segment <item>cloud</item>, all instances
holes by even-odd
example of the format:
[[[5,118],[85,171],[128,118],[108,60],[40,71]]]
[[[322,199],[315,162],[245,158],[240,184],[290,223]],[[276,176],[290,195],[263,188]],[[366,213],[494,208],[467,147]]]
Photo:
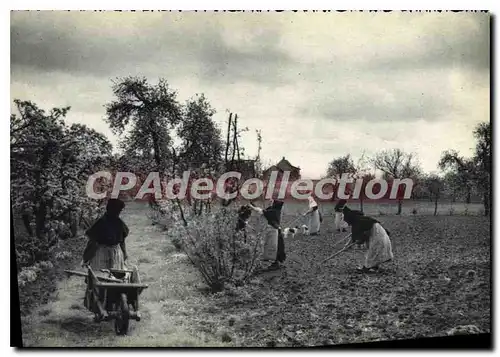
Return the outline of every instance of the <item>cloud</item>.
[[[21,66],[34,68],[44,71],[58,71],[68,73],[98,76],[106,75],[111,76],[123,73],[139,66],[149,72],[157,72],[161,69],[168,75],[193,75],[208,83],[218,82],[231,83],[242,80],[263,83],[280,84],[287,80],[281,71],[290,62],[290,58],[284,51],[277,47],[280,39],[280,34],[272,30],[258,32],[257,35],[249,33],[243,38],[245,46],[226,40],[228,36],[222,22],[218,17],[205,14],[192,14],[201,19],[194,23],[194,17],[172,13],[146,15],[139,13],[124,13],[120,18],[116,14],[90,13],[63,13],[59,12],[47,13],[16,12],[12,14],[11,37],[11,63],[14,68]]]
[[[335,157],[349,153],[356,159],[364,152],[371,154],[385,148],[400,148],[417,153],[425,170],[434,170],[442,150],[454,148],[467,156],[473,146],[472,129],[477,122],[489,120],[490,85],[489,80],[489,13],[303,13],[299,12],[261,13],[126,12],[11,12],[11,94],[13,98],[32,100],[44,108],[71,105],[68,121],[84,123],[104,133],[115,143],[119,138],[111,134],[104,120],[104,104],[113,99],[110,80],[120,76],[146,76],[152,84],[164,77],[178,93],[178,100],[183,102],[197,93],[204,93],[217,112],[214,118],[225,129],[229,109],[239,115],[241,127],[249,127],[250,131],[243,134],[242,142],[247,154],[253,156],[257,151],[255,129],[262,129],[263,141],[262,155],[267,161],[278,162],[284,155],[307,176],[315,178],[325,172],[328,162]]]
[[[365,73],[362,77],[352,76],[341,78],[336,78],[335,83],[322,85],[321,92],[316,91],[314,96],[308,102],[306,107],[301,109],[300,115],[316,115],[327,119],[340,121],[351,120],[370,119],[376,121],[413,120],[418,119],[433,120],[452,110],[451,99],[446,95],[453,90],[445,74],[433,71],[425,72],[399,72],[380,74]]]
[[[456,87],[452,77],[458,72],[475,81],[481,76],[480,83],[485,83],[489,74],[489,16],[485,14],[435,14],[431,16],[406,13],[390,13],[376,18],[387,17],[387,21],[375,21],[368,15],[364,28],[365,37],[355,31],[348,34],[345,39],[349,46],[340,44],[336,49],[348,63],[343,64],[338,61],[338,56],[331,56],[331,73],[325,73],[326,64],[317,63],[312,69],[307,69],[304,75],[310,78],[317,78],[314,84],[310,86],[310,98],[298,111],[297,115],[323,117],[328,120],[347,121],[369,119],[374,121],[441,120],[447,118],[449,113],[462,110],[461,103],[453,100],[454,95],[461,89]]]
[[[409,37],[409,44],[398,47],[394,46],[393,51],[381,51],[385,55],[375,57],[366,65],[367,69],[382,71],[413,70],[413,71],[442,68],[463,68],[467,70],[473,70],[490,71],[490,26],[489,15],[484,13],[460,13],[455,15],[449,14],[440,16],[422,17],[416,17],[408,21],[407,27],[417,26],[421,30]]]

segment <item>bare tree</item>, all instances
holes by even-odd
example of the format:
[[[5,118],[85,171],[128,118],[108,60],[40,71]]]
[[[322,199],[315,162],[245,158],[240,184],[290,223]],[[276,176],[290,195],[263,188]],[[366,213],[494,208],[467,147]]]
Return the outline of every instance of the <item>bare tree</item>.
[[[458,152],[453,150],[444,151],[438,165],[442,170],[451,169],[455,176],[454,178],[465,193],[466,198],[465,199],[468,205],[471,201],[471,195],[476,183],[476,167],[474,160],[466,158],[460,156]]]
[[[442,178],[434,174],[432,174],[424,178],[425,187],[428,191],[430,196],[434,203],[434,216],[437,216],[438,202],[444,190],[444,182]]]
[[[394,149],[392,150],[385,150],[376,154],[372,161],[376,169],[377,169],[383,172],[386,179],[395,179],[414,178],[422,171],[414,153],[406,153],[399,149]],[[398,215],[400,215],[402,211],[402,200],[398,199]]]
[[[358,179],[362,180],[361,190],[359,198],[360,200],[360,208],[361,212],[364,212],[364,206],[363,206],[365,191],[366,186],[369,181],[375,178],[375,174],[371,173],[368,167],[369,161],[364,152],[363,153],[357,162],[355,166],[355,172],[354,176],[358,181]]]
[[[237,170],[235,171],[241,172],[241,160],[244,155],[244,148],[240,146],[239,141],[242,132],[248,131],[248,128],[238,129],[238,117],[236,113],[233,118],[233,113],[230,113],[228,120],[227,134],[225,150],[225,160],[224,158],[225,169],[231,171]],[[237,192],[241,188],[242,180],[233,179],[229,183],[229,193]],[[236,198],[232,199],[224,199],[222,203],[223,206],[229,206]]]
[[[262,135],[261,130],[256,130],[257,139],[258,147],[257,154],[255,160],[255,166],[256,176],[259,177],[262,175],[263,169],[263,165],[261,157],[262,143]]]
[[[474,187],[478,189],[483,195],[483,202],[485,210],[485,215],[489,215],[491,210],[491,128],[490,123],[479,123],[474,132],[474,136],[477,140],[474,157],[470,158],[461,157],[458,152],[454,150],[450,150],[443,152],[439,165],[442,170],[448,169],[454,172],[459,181],[467,189],[467,203],[470,203],[470,198],[471,192]]]

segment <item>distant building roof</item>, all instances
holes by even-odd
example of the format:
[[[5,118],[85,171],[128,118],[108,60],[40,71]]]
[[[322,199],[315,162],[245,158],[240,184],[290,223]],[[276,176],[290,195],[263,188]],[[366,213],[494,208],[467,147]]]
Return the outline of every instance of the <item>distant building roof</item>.
[[[272,165],[272,166],[265,170],[265,172],[278,170],[283,171],[300,171],[300,168],[298,167],[293,166],[290,162],[283,157],[276,165]]]

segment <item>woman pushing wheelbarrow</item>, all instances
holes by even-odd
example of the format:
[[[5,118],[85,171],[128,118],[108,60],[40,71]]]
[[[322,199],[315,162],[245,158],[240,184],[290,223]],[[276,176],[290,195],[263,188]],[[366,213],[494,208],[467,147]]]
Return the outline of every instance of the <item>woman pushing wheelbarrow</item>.
[[[85,232],[89,239],[83,254],[83,265],[90,265],[95,272],[101,269],[124,269],[127,256],[125,240],[129,233],[128,227],[119,216],[125,206],[124,202],[118,199],[110,199],[107,204],[106,209],[106,213],[94,223],[92,227]]]
[[[141,317],[139,311],[139,294],[149,286],[140,283],[138,270],[135,266],[130,270],[126,269],[125,261],[127,257],[125,245],[125,239],[129,234],[128,226],[118,217],[125,206],[123,201],[116,199],[110,199],[107,204],[106,213],[100,218],[93,225],[86,233],[89,240],[84,252],[82,265],[88,268],[86,273],[76,271],[66,270],[66,274],[85,277],[86,287],[84,305],[88,310],[94,313],[94,322],[114,320],[115,331],[119,335],[127,334],[130,320],[140,321]],[[102,277],[102,273],[107,274]]]
[[[82,266],[90,266],[95,273],[99,276],[105,276],[102,274],[108,274],[114,270],[127,270],[125,262],[128,257],[126,249],[125,240],[129,233],[128,227],[119,216],[126,205],[122,200],[116,199],[110,199],[107,204],[106,209],[106,213],[93,224],[91,228],[86,231],[89,240],[83,254]],[[140,282],[137,267],[133,266],[130,280],[133,284]],[[89,303],[85,298],[84,304],[87,308]]]

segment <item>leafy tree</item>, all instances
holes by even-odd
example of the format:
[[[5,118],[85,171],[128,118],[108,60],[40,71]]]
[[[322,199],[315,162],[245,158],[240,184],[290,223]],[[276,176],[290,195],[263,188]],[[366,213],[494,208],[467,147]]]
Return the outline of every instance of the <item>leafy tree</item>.
[[[218,170],[222,162],[223,145],[220,130],[212,117],[216,113],[203,94],[187,102],[184,116],[180,125],[177,130],[178,137],[182,140],[181,147],[178,149],[181,169],[197,169],[204,165],[207,169]]]
[[[70,108],[54,108],[47,113],[31,101],[14,100],[18,112],[11,115],[10,129],[11,139],[11,193],[15,215],[21,217],[27,236],[17,231],[16,240],[16,247],[21,264],[28,264],[47,258],[51,247],[57,242],[58,237],[68,237],[77,233],[79,217],[83,214],[95,214],[98,203],[84,195],[88,175],[106,166],[106,160],[110,157],[112,146],[103,135],[83,125],[75,124],[68,127],[63,120]]]
[[[485,215],[489,215],[491,210],[491,128],[490,123],[481,123],[474,129],[474,136],[477,140],[474,157],[473,159],[476,166],[476,180],[478,188],[483,193],[483,202],[485,210]]]
[[[327,177],[339,179],[341,178],[342,174],[346,173],[354,175],[357,171],[354,162],[349,154],[332,160],[328,165],[327,172]]]
[[[177,135],[183,141],[177,150],[178,154],[178,163],[176,166],[181,175],[184,170],[190,170],[192,179],[213,177],[219,173],[222,168],[223,160],[223,145],[221,135],[221,131],[212,118],[216,112],[211,106],[203,94],[201,94],[187,101],[185,107],[183,119],[177,129]],[[204,208],[209,212],[211,205],[211,199],[201,201],[193,199],[191,199],[194,211],[198,214],[202,213]]]
[[[166,80],[162,79],[155,85],[149,84],[146,78],[128,77],[115,81],[112,88],[116,99],[106,105],[107,121],[114,133],[122,134],[128,129],[127,136],[119,142],[126,155],[146,157],[153,157],[158,172],[163,172],[167,167],[168,159],[172,159],[172,138],[169,131],[182,120],[182,108],[176,99],[177,93],[170,88]]]

